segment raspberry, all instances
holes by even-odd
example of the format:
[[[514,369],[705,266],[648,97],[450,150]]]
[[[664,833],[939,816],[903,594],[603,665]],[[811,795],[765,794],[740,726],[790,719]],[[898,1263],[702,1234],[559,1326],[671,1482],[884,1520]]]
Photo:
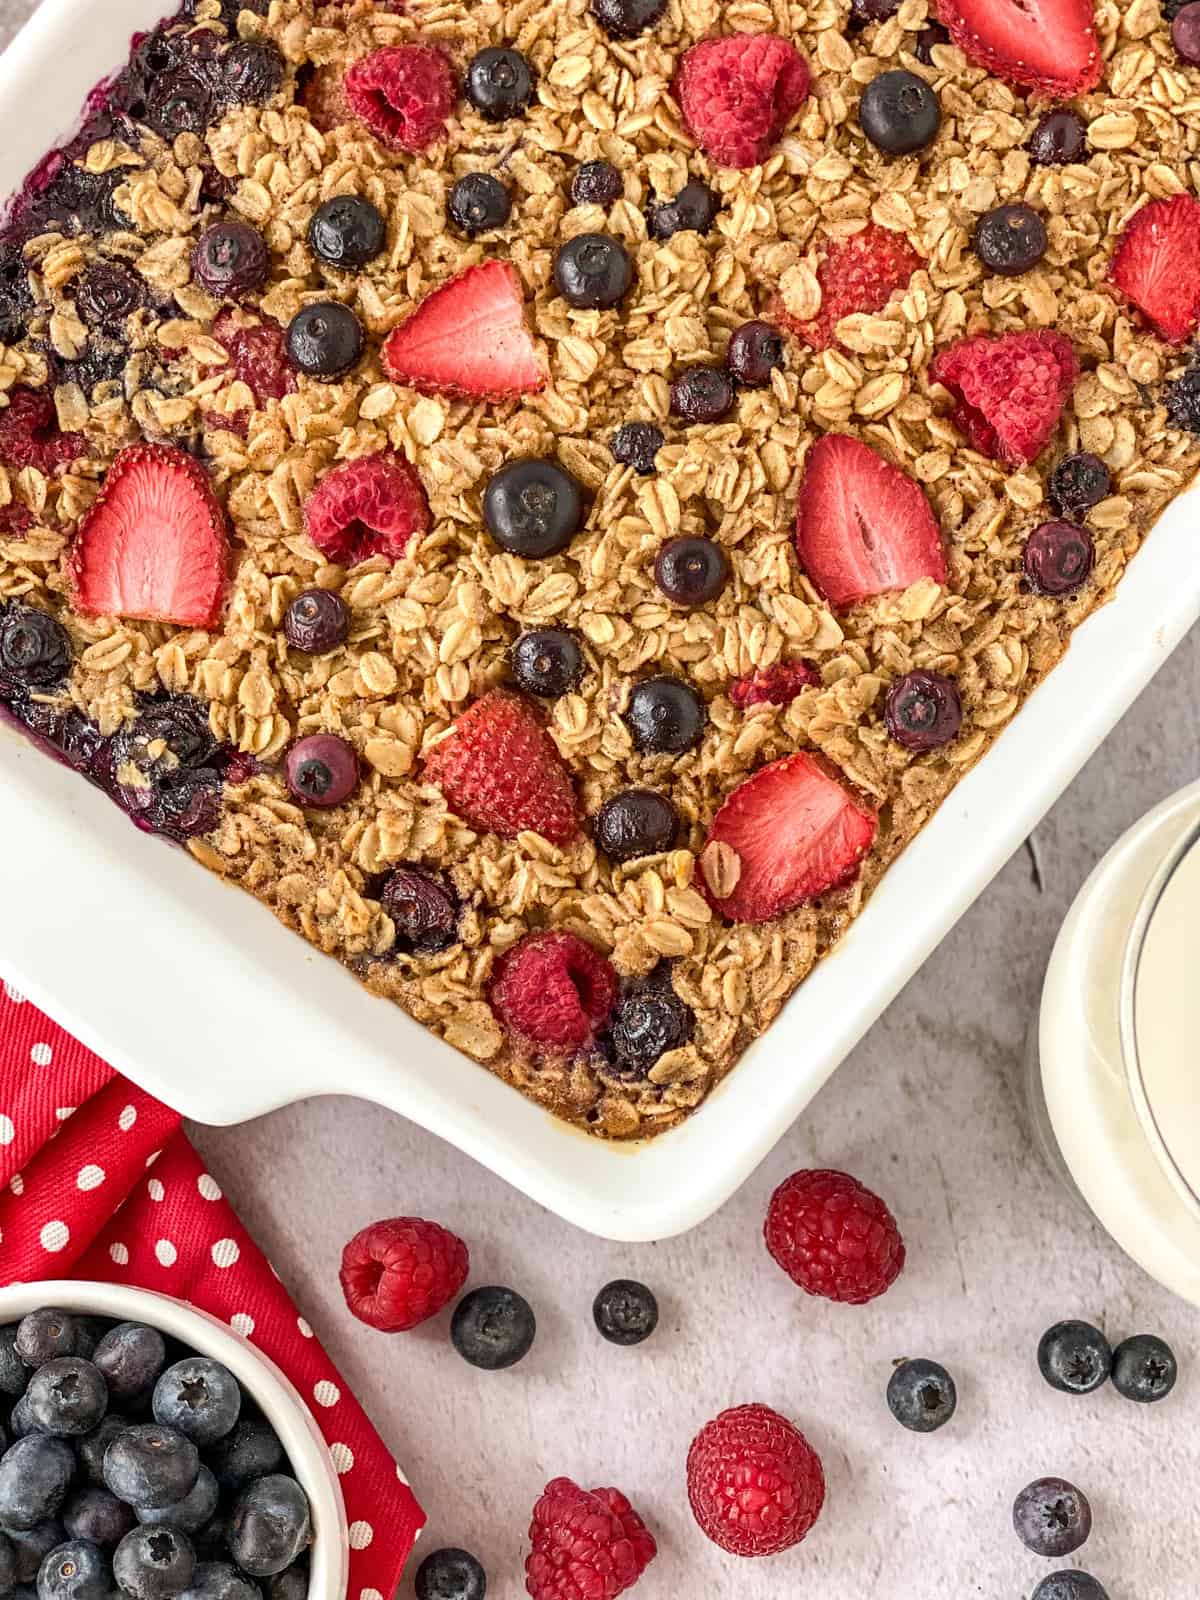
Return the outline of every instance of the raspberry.
[[[339,1277],[348,1308],[362,1323],[388,1333],[408,1330],[434,1316],[456,1296],[466,1280],[469,1265],[468,1248],[457,1236],[435,1223],[411,1216],[377,1222],[359,1232],[344,1248]]]
[[[788,40],[773,34],[739,34],[700,41],[684,54],[674,86],[685,121],[696,140],[713,162],[733,168],[750,168],[764,161],[810,88],[810,71],[805,59]]]
[[[0,461],[16,470],[31,466],[48,475],[84,453],[86,446],[84,436],[79,433],[64,433],[59,430],[53,399],[49,391],[18,387],[10,392],[8,405],[0,414]]]
[[[29,509],[19,501],[13,501],[0,508],[0,537],[16,539],[22,538],[34,524],[35,519]]]
[[[989,457],[1019,465],[1033,460],[1051,438],[1078,375],[1078,364],[1071,342],[1058,332],[1041,331],[964,338],[937,355],[930,367],[930,378],[950,390],[957,402],[951,417],[975,449]]]
[[[428,45],[413,44],[379,49],[352,65],[345,74],[345,89],[350,108],[385,145],[412,153],[421,152],[444,135],[446,122],[453,111],[456,99],[456,83],[447,57],[438,49]]]
[[[539,1045],[567,1049],[581,1048],[591,1042],[596,1029],[606,1021],[617,999],[617,979],[613,967],[588,944],[572,933],[558,931],[529,935],[498,959],[490,996],[493,1007],[506,1026]]]
[[[397,452],[386,451],[344,462],[325,476],[306,504],[305,515],[310,538],[327,560],[351,567],[378,554],[397,561],[404,555],[413,536],[425,533],[431,524],[426,494],[414,469]]]
[[[870,313],[884,309],[894,293],[903,290],[924,262],[902,234],[869,223],[864,229],[846,239],[830,243],[816,275],[822,292],[821,310],[816,318],[804,323],[788,315],[781,302],[772,310],[777,320],[813,349],[821,351],[836,343],[836,325],[844,317],[857,313]]]
[[[214,321],[212,332],[214,339],[226,349],[238,378],[251,389],[260,408],[270,399],[281,399],[296,388],[294,375],[286,359],[283,328],[272,319],[264,317],[259,326],[240,326],[234,312],[224,309]],[[224,426],[233,427],[232,420],[226,419]]]
[[[719,1547],[732,1554],[749,1557],[774,1555],[801,1542],[815,1524],[824,1503],[825,1481],[820,1459],[801,1432],[789,1421],[763,1404],[750,1404],[723,1411],[694,1438],[687,1457],[688,1500],[700,1528]]]
[[[525,1564],[527,1593],[535,1600],[612,1600],[634,1584],[657,1553],[656,1542],[624,1495],[612,1487],[585,1491],[566,1477],[552,1479],[535,1505],[529,1532],[533,1548]]]
[[[897,1224],[884,1202],[848,1174],[827,1170],[802,1170],[791,1175],[776,1190],[769,1203],[764,1232],[767,1248],[780,1267],[806,1292],[842,1303],[863,1304],[883,1293],[901,1272],[905,1262],[905,1249]]]
[[[783,661],[735,680],[730,686],[729,697],[736,707],[743,710],[759,704],[767,703],[779,706],[788,704],[806,687],[821,684],[820,674],[808,663],[801,660]]]

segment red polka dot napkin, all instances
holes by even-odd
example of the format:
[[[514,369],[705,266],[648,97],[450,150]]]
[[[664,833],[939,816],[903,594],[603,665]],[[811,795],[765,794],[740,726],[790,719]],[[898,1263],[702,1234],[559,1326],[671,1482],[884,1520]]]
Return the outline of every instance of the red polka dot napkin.
[[[182,1132],[179,1116],[117,1074],[6,984],[0,992],[0,1284],[69,1277],[119,1282],[171,1294],[218,1316],[276,1362],[310,1403],[342,1483],[351,1543],[349,1600],[390,1600],[425,1516],[375,1430]]]

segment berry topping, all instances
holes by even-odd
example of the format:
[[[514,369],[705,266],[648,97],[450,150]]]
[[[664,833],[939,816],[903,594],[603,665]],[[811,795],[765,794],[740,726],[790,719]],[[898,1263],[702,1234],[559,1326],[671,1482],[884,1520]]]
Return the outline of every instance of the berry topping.
[[[400,866],[389,873],[379,892],[380,902],[393,923],[396,939],[394,949],[402,953],[428,955],[440,952],[458,941],[459,901],[446,877],[416,867]]]
[[[308,242],[317,258],[329,266],[344,269],[360,269],[381,254],[386,244],[386,223],[378,208],[370,201],[358,195],[339,195],[324,202],[314,212],[308,228]]]
[[[901,1425],[913,1432],[926,1433],[936,1431],[949,1422],[955,1413],[957,1402],[956,1386],[950,1374],[938,1363],[924,1359],[902,1361],[893,1371],[887,1387],[887,1401],[892,1414]]]
[[[753,321],[741,325],[732,335],[726,350],[726,368],[737,383],[746,388],[766,387],[770,382],[772,372],[783,366],[784,358],[783,340],[778,329],[765,321]]]
[[[695,179],[688,182],[672,200],[654,205],[648,211],[648,226],[651,237],[660,240],[669,238],[682,231],[693,231],[704,235],[708,232],[720,209],[720,198],[712,188],[701,180]]]
[[[670,408],[672,414],[685,422],[695,424],[709,424],[719,422],[732,410],[735,400],[733,384],[727,372],[718,367],[692,366],[672,382],[670,392]]]
[[[1170,31],[1171,41],[1176,53],[1183,62],[1193,66],[1200,65],[1200,5],[1194,4],[1185,5],[1177,14],[1171,24]]]
[[[759,670],[733,681],[729,690],[730,701],[738,708],[744,710],[760,704],[787,705],[806,687],[819,685],[822,681],[819,672],[810,664],[802,660],[780,661],[769,668]]]
[[[578,811],[570,775],[531,701],[519,694],[496,688],[468,707],[430,751],[425,762],[425,779],[440,789],[449,807],[473,826],[511,839],[527,829],[563,845],[578,831]]]
[[[380,554],[394,561],[403,558],[413,539],[427,532],[431,524],[428,502],[416,470],[397,452],[386,450],[339,464],[325,475],[303,508],[310,539],[328,560],[349,568]]]
[[[345,91],[349,107],[387,147],[411,153],[420,153],[444,136],[446,124],[454,109],[457,91],[451,65],[441,50],[428,45],[408,44],[378,49],[352,65],[345,74]]]
[[[53,399],[48,390],[35,390],[20,386],[9,391],[7,405],[0,413],[0,462],[16,471],[32,466],[48,477],[84,453],[86,446],[84,436],[79,433],[63,433],[59,428]]]
[[[136,719],[125,722],[112,739],[106,755],[114,798],[141,827],[181,841],[210,831],[218,819],[222,785],[222,755],[211,732],[206,708],[187,695],[167,696],[144,703]]]
[[[1112,1364],[1112,1352],[1108,1341],[1100,1331],[1086,1322],[1069,1320],[1057,1323],[1044,1334],[1039,1343],[1037,1357],[1040,1372],[1050,1386],[1065,1393],[1079,1395],[1091,1393],[1108,1381]]]
[[[487,1579],[485,1569],[473,1555],[456,1546],[432,1551],[421,1563],[416,1572],[415,1585],[416,1600],[484,1600],[487,1592]]]
[[[1068,518],[1080,519],[1111,492],[1112,482],[1107,465],[1097,456],[1087,452],[1081,452],[1064,458],[1054,469],[1048,483],[1048,493],[1051,503],[1060,514]]]
[[[39,1568],[37,1593],[40,1600],[109,1600],[112,1590],[112,1577],[107,1558],[98,1546],[82,1539],[75,1539],[62,1544],[47,1556]]]
[[[139,444],[120,450],[109,470],[103,489],[79,525],[68,563],[75,607],[86,616],[116,616],[202,628],[210,627],[220,614],[229,556],[225,515],[199,462],[181,450],[167,445]]]
[[[576,206],[592,204],[607,208],[623,195],[623,181],[617,168],[606,160],[593,160],[581,164],[576,170],[572,178],[570,193],[572,204]]]
[[[1137,211],[1120,236],[1110,270],[1111,283],[1137,307],[1165,340],[1176,345],[1193,335],[1200,320],[1200,201],[1184,193],[1151,202]]]
[[[1027,537],[1023,555],[1024,575],[1034,593],[1054,597],[1074,593],[1085,583],[1092,571],[1095,560],[1095,548],[1091,537],[1085,529],[1064,521],[1043,523]]]
[[[1167,386],[1164,399],[1170,426],[1200,434],[1200,361],[1193,360],[1178,378]]]
[[[521,688],[531,695],[553,699],[562,696],[577,686],[584,671],[584,657],[576,636],[567,630],[556,628],[544,628],[522,633],[512,648],[511,657],[514,674]]]
[[[590,0],[589,8],[600,26],[610,38],[631,39],[653,27],[662,18],[667,8],[667,0]]]
[[[988,456],[1017,465],[1033,460],[1050,440],[1080,370],[1071,342],[1059,332],[1033,331],[964,338],[938,354],[930,367],[930,378],[948,388],[957,402],[951,418],[967,438],[971,447]]]
[[[1177,1360],[1170,1346],[1157,1336],[1142,1334],[1125,1339],[1113,1352],[1112,1377],[1114,1386],[1124,1398],[1140,1403],[1152,1403],[1164,1399],[1174,1388],[1178,1374]]]
[[[668,851],[674,847],[680,828],[679,816],[674,804],[665,796],[651,790],[635,788],[621,791],[603,803],[594,820],[594,835],[600,848],[612,861],[622,862]]]
[[[272,43],[239,40],[228,49],[221,61],[222,97],[235,104],[263,103],[271,98],[281,86],[286,65],[278,49]]]
[[[949,31],[941,24],[934,22],[923,27],[917,35],[913,48],[913,53],[918,61],[927,66],[933,66],[932,52],[934,48],[948,44],[950,40]]]
[[[295,369],[313,378],[332,380],[345,375],[359,361],[364,345],[363,327],[350,307],[334,302],[319,302],[303,308],[290,322],[286,334],[288,358]]]
[[[519,114],[532,100],[534,89],[533,73],[528,59],[520,52],[512,48],[488,47],[476,54],[469,63],[466,78],[466,95],[472,106],[486,121],[498,122]]]
[[[889,690],[885,708],[885,721],[891,737],[905,749],[920,753],[940,748],[958,736],[962,721],[962,705],[955,680],[943,674],[925,669],[916,669],[897,679]]]
[[[1019,87],[1035,90],[1055,100],[1068,100],[1097,86],[1103,69],[1092,0],[937,0],[937,18],[949,28],[953,41],[972,63]]]
[[[237,377],[251,389],[260,408],[271,399],[281,399],[296,388],[295,378],[287,360],[284,330],[273,319],[263,318],[258,326],[240,326],[233,312],[227,310],[220,313],[213,324],[213,337],[227,350]]]
[[[1091,1507],[1087,1497],[1073,1485],[1061,1478],[1049,1477],[1030,1482],[1018,1495],[1013,1506],[1013,1524],[1018,1537],[1035,1554],[1053,1559],[1069,1555],[1082,1546],[1090,1535],[1092,1523]]]
[[[1037,166],[1058,166],[1084,161],[1087,156],[1087,125],[1079,114],[1069,109],[1057,109],[1044,114],[1035,126],[1027,145],[1031,159]]]
[[[525,1565],[527,1591],[532,1600],[613,1600],[635,1584],[657,1553],[657,1544],[624,1495],[609,1487],[586,1492],[568,1478],[556,1478],[548,1484],[534,1507],[529,1533],[532,1549]]]
[[[722,1549],[737,1556],[756,1557],[777,1554],[803,1541],[817,1520],[825,1499],[825,1481],[820,1459],[798,1428],[764,1404],[750,1404],[724,1411],[702,1429],[691,1444],[687,1459],[688,1498],[695,1518],[705,1535]]]
[[[612,1072],[630,1081],[645,1081],[650,1070],[665,1053],[685,1047],[693,1036],[695,1019],[692,1011],[674,990],[664,969],[660,969],[647,980],[631,988],[620,998],[613,1016],[609,1038]]]
[[[1108,1593],[1096,1579],[1085,1573],[1077,1571],[1057,1571],[1046,1576],[1038,1583],[1030,1600],[1109,1600]]]
[[[528,935],[498,958],[490,993],[491,1005],[506,1027],[538,1046],[559,1050],[586,1048],[609,1017],[617,996],[617,980],[613,967],[588,944],[572,933],[556,931]]]
[[[237,299],[260,290],[266,282],[271,259],[265,239],[256,229],[241,221],[214,223],[201,234],[193,254],[193,269],[196,280],[217,299]]]
[[[301,739],[291,746],[286,756],[285,775],[289,791],[303,805],[319,809],[333,808],[344,802],[356,787],[359,779],[359,766],[354,748],[340,736],[329,734],[314,734]]]
[[[685,51],[675,81],[675,93],[688,129],[709,158],[720,165],[743,170],[763,163],[810,90],[809,64],[790,41],[776,34],[736,33],[725,37],[703,40]]]
[[[467,1293],[455,1309],[451,1324],[451,1339],[456,1350],[471,1366],[488,1371],[503,1370],[521,1361],[532,1347],[536,1334],[536,1319],[528,1302],[515,1291],[503,1286],[484,1286]]]
[[[784,313],[781,300],[776,303],[776,312],[787,329],[816,350],[822,350],[837,342],[837,324],[846,316],[883,310],[893,295],[905,289],[914,273],[925,264],[903,235],[869,222],[865,228],[843,240],[830,240],[816,274],[821,291],[821,310],[815,319],[802,323]]]
[[[865,136],[881,152],[891,155],[907,155],[923,149],[934,140],[941,126],[942,114],[937,92],[924,79],[905,69],[896,69],[882,73],[871,81],[863,92],[859,108],[859,122]]]
[[[769,1205],[764,1232],[767,1249],[780,1268],[806,1293],[846,1304],[864,1304],[884,1293],[898,1277],[905,1263],[905,1249],[896,1221],[882,1200],[850,1175],[832,1170],[804,1170],[794,1173],[775,1190]]]
[[[547,557],[565,550],[583,523],[585,512],[582,486],[572,475],[552,461],[532,458],[509,463],[490,478],[483,497],[483,521],[496,544],[513,554],[531,558]]]
[[[725,588],[730,578],[730,565],[724,550],[711,539],[695,536],[683,536],[668,541],[659,549],[654,566],[655,583],[668,599],[681,606],[694,607],[716,599]]]
[[[0,697],[6,698],[4,689],[43,691],[57,687],[69,673],[73,658],[71,640],[65,628],[55,619],[41,610],[10,603],[0,610]]]
[[[654,473],[656,455],[666,441],[661,429],[653,424],[639,421],[622,425],[609,439],[609,449],[614,459],[618,464],[631,467],[642,476],[649,476]]]
[[[451,221],[469,237],[504,227],[510,219],[512,204],[510,192],[496,177],[488,173],[472,173],[458,180],[450,190],[446,207]]]
[[[977,225],[973,237],[973,247],[982,264],[990,271],[1003,276],[1016,276],[1028,271],[1042,259],[1048,247],[1048,237],[1045,224],[1038,212],[1024,202],[997,206],[984,214]]]
[[[426,393],[460,394],[473,398],[499,400],[544,389],[545,373],[526,321],[520,280],[514,268],[506,262],[492,261],[468,269],[433,292],[389,336],[383,348],[383,364],[390,377]]]
[[[573,307],[587,309],[605,309],[616,305],[628,291],[633,281],[633,264],[628,252],[618,240],[605,234],[585,233],[576,236],[560,247],[554,260],[554,280],[559,290]]]
[[[634,1280],[619,1279],[608,1283],[598,1292],[593,1303],[593,1317],[598,1331],[609,1342],[626,1347],[640,1344],[654,1332],[659,1320],[659,1309],[656,1297],[646,1285]]]
[[[457,1236],[436,1223],[413,1217],[400,1217],[371,1224],[353,1237],[343,1249],[339,1278],[348,1309],[360,1322],[385,1333],[405,1332],[437,1314],[458,1295],[468,1275],[469,1259],[467,1247]]]
[[[144,303],[145,285],[135,273],[118,266],[99,264],[89,270],[76,288],[76,308],[85,322],[94,327],[119,325]]]
[[[330,590],[315,588],[301,592],[290,604],[284,618],[284,632],[289,646],[307,654],[318,655],[325,654],[339,647],[348,637],[351,620],[350,610],[341,596]]]
[[[668,675],[657,675],[637,683],[631,692],[625,717],[637,752],[647,755],[679,755],[693,748],[702,736],[707,719],[704,701],[688,683]]]

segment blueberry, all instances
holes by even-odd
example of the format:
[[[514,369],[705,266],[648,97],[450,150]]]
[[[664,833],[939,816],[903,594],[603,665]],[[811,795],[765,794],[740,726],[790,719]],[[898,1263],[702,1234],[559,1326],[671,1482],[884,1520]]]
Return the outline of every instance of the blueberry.
[[[120,1402],[140,1396],[151,1389],[164,1367],[166,1360],[166,1345],[159,1331],[142,1324],[126,1322],[118,1325],[103,1337],[94,1353],[94,1360],[107,1385],[110,1401]]]
[[[415,1582],[416,1600],[485,1600],[487,1582],[485,1570],[476,1558],[464,1550],[452,1547],[432,1551],[422,1562],[417,1571]]]
[[[583,674],[585,664],[583,653],[575,635],[568,630],[556,628],[543,628],[526,632],[520,636],[512,647],[511,658],[514,674],[521,687],[529,694],[544,698],[559,698],[577,686]]]
[[[172,141],[181,133],[203,133],[214,114],[214,99],[209,83],[197,68],[185,65],[162,74],[151,83],[146,104],[145,122],[166,140]]]
[[[1112,482],[1107,465],[1097,456],[1088,452],[1079,452],[1061,460],[1051,474],[1047,488],[1051,503],[1059,514],[1069,520],[1080,521],[1084,515],[1111,492]]]
[[[660,428],[648,422],[637,421],[622,425],[610,438],[609,449],[614,459],[618,464],[631,467],[642,476],[648,476],[654,473],[657,452],[664,446],[665,438]]]
[[[782,367],[784,360],[784,343],[778,329],[765,321],[751,321],[740,326],[731,336],[726,352],[726,367],[735,380],[744,388],[757,388],[769,385],[772,372]]]
[[[26,1396],[30,1416],[39,1432],[63,1437],[87,1434],[99,1425],[107,1411],[108,1393],[104,1379],[94,1364],[78,1357],[63,1357],[47,1363],[36,1371],[30,1382]]]
[[[229,1435],[206,1453],[206,1462],[213,1472],[221,1489],[227,1493],[239,1490],[255,1478],[274,1473],[284,1462],[283,1446],[267,1422],[255,1418],[243,1417]]]
[[[73,654],[69,634],[59,622],[44,611],[15,604],[0,611],[0,695],[6,682],[19,690],[43,691],[59,686],[70,671]],[[52,1311],[33,1313],[20,1324],[22,1329],[35,1317],[44,1317],[47,1325],[63,1326],[63,1339],[70,1348],[62,1348],[48,1335],[38,1335],[38,1344],[22,1344],[18,1333],[18,1347],[27,1365],[38,1365],[58,1354],[74,1354],[75,1323],[63,1313]],[[38,1353],[35,1360],[31,1354],[35,1349]]]
[[[207,708],[190,696],[172,696],[145,704],[135,720],[124,723],[114,738],[113,760],[117,766],[129,765],[136,768],[138,782],[153,786],[168,782],[181,769],[192,769],[209,765],[216,751],[216,743],[210,729]]]
[[[708,233],[720,209],[721,203],[719,195],[707,184],[700,180],[690,180],[671,200],[652,205],[648,213],[648,227],[651,238],[663,240],[683,231],[693,231],[703,235]]]
[[[594,829],[597,844],[611,861],[622,862],[674,849],[680,828],[679,814],[670,799],[652,790],[633,788],[619,792],[604,803],[596,814]]]
[[[936,1431],[952,1419],[957,1405],[956,1388],[953,1379],[943,1366],[929,1359],[905,1360],[895,1367],[887,1386],[887,1402],[894,1418],[912,1432],[925,1433]]]
[[[0,1459],[0,1526],[6,1533],[30,1531],[59,1514],[75,1469],[75,1460],[71,1448],[64,1440],[36,1434],[17,1439]]]
[[[104,1489],[90,1486],[75,1492],[65,1505],[62,1514],[63,1527],[71,1539],[85,1539],[105,1548],[114,1546],[137,1524],[133,1509]]]
[[[1014,1528],[1022,1542],[1036,1554],[1050,1558],[1057,1558],[1071,1554],[1086,1542],[1091,1530],[1092,1514],[1087,1497],[1073,1485],[1062,1479],[1051,1477],[1033,1481],[1017,1496],[1013,1509]]]
[[[334,380],[348,373],[359,360],[363,350],[364,336],[362,326],[352,310],[336,302],[324,301],[307,306],[294,317],[288,327],[286,337],[288,358],[295,369],[313,378]]]
[[[515,461],[500,469],[489,481],[483,497],[483,520],[494,541],[508,552],[525,557],[539,558],[557,554],[567,547],[583,523],[585,513],[583,491],[579,481],[553,461],[532,458]]]
[[[571,185],[571,199],[573,205],[595,204],[606,208],[623,195],[623,181],[616,167],[603,159],[581,163],[574,173]]]
[[[617,1279],[607,1284],[597,1293],[593,1305],[593,1317],[598,1331],[608,1341],[621,1346],[632,1346],[641,1343],[653,1333],[658,1324],[659,1310],[655,1295],[646,1285],[634,1280]]]
[[[590,10],[600,26],[609,37],[619,39],[630,39],[639,35],[657,23],[666,12],[668,0],[590,0]]]
[[[666,541],[660,549],[653,566],[656,586],[671,601],[685,607],[699,606],[716,599],[724,590],[730,578],[730,563],[722,547],[710,539],[696,536],[683,536]]]
[[[193,1547],[187,1535],[174,1527],[164,1525],[155,1527],[141,1526],[133,1530],[122,1540],[113,1557],[113,1574],[120,1589],[134,1600],[171,1600],[185,1591],[192,1579],[196,1565]]]
[[[860,28],[872,23],[883,21],[895,14],[899,7],[899,0],[851,0],[851,23]]]
[[[1048,247],[1048,236],[1045,222],[1034,208],[1024,203],[1013,203],[995,207],[980,218],[973,235],[973,249],[987,270],[1002,276],[1017,276],[1029,270],[1042,260]]]
[[[370,201],[358,195],[338,195],[322,203],[314,212],[308,228],[308,243],[319,260],[332,267],[358,270],[380,255],[386,245],[386,223],[379,209]]]
[[[276,1474],[255,1480],[241,1492],[233,1506],[230,1518],[228,1541],[233,1561],[251,1577],[265,1577],[281,1572],[295,1561],[310,1542],[311,1525],[308,1501],[300,1485],[292,1477]]]
[[[1094,1326],[1080,1320],[1064,1320],[1054,1325],[1043,1335],[1039,1343],[1037,1355],[1039,1369],[1046,1382],[1059,1391],[1075,1395],[1088,1394],[1102,1386],[1108,1379],[1112,1365],[1112,1352],[1106,1337]]]
[[[619,1000],[610,1025],[609,1042],[612,1054],[612,1071],[630,1081],[643,1081],[654,1064],[667,1052],[684,1047],[691,1039],[694,1027],[694,1014],[667,981],[663,982],[652,975],[651,979],[628,990]]]
[[[605,309],[615,306],[631,288],[634,276],[632,259],[623,244],[613,237],[598,233],[584,233],[574,237],[558,249],[554,263],[554,283],[572,307],[587,309]]]
[[[10,1541],[4,1534],[0,1533],[0,1594],[9,1595],[16,1583],[16,1553]]]
[[[110,1600],[111,1576],[107,1557],[98,1545],[84,1539],[73,1539],[47,1554],[40,1567],[37,1580],[38,1600]]]
[[[502,121],[522,111],[529,103],[533,95],[533,75],[528,59],[517,50],[500,47],[489,47],[479,52],[469,63],[466,74],[465,91],[469,102],[487,121]]]
[[[76,290],[76,307],[80,315],[89,326],[110,326],[121,323],[144,303],[145,285],[136,274],[122,267],[104,263],[92,267],[81,280]]]
[[[1075,1571],[1059,1571],[1050,1574],[1041,1580],[1033,1592],[1031,1600],[1108,1600],[1108,1593],[1097,1580],[1086,1573]]]
[[[1068,109],[1060,109],[1046,113],[1035,126],[1027,145],[1032,161],[1038,165],[1062,165],[1079,162],[1087,158],[1087,125],[1077,113]]]
[[[631,692],[626,717],[638,753],[679,755],[693,748],[702,736],[707,718],[704,702],[690,685],[673,676],[659,675],[639,681]]]
[[[941,123],[941,109],[936,92],[925,80],[904,69],[894,69],[877,76],[864,90],[859,107],[859,119],[864,135],[883,153],[892,155],[907,154],[923,149],[937,136]]]
[[[203,1561],[196,1565],[190,1582],[180,1600],[262,1600],[262,1592],[258,1585],[242,1574],[228,1561]]]
[[[75,1355],[89,1361],[93,1361],[95,1352],[100,1342],[114,1325],[113,1320],[92,1316],[79,1316],[77,1320],[77,1335]]]
[[[228,1545],[227,1538],[228,1528],[227,1517],[219,1513],[202,1529],[191,1536],[198,1563],[218,1562],[223,1563],[228,1560]]]
[[[733,408],[735,397],[732,382],[727,372],[718,367],[692,366],[670,384],[670,408],[673,415],[688,423],[709,424],[722,420]]]
[[[20,1397],[12,1409],[9,1419],[9,1430],[14,1440],[25,1437],[38,1431],[29,1407],[27,1394]]]
[[[50,1519],[27,1531],[7,1530],[7,1536],[13,1551],[18,1585],[35,1585],[42,1562],[49,1553],[65,1541],[65,1531],[62,1523],[55,1519]],[[32,1595],[36,1597],[36,1588],[32,1588]]]
[[[348,636],[351,623],[350,609],[340,595],[331,590],[316,588],[302,591],[290,604],[284,618],[284,634],[290,646],[307,654],[318,655],[326,654],[342,645]]]
[[[112,1442],[130,1426],[128,1420],[110,1411],[99,1426],[92,1432],[74,1441],[79,1463],[88,1482],[101,1488],[104,1484],[103,1465],[105,1453]]]
[[[511,215],[512,203],[510,192],[500,180],[488,173],[471,173],[458,180],[450,190],[447,202],[448,215],[453,223],[469,237],[501,228],[507,224]]]
[[[210,1522],[217,1510],[220,1493],[216,1480],[210,1469],[202,1464],[196,1482],[190,1492],[181,1500],[159,1509],[135,1508],[136,1520],[143,1525],[169,1524],[190,1535],[196,1534]]]
[[[155,1420],[165,1426],[175,1428],[201,1448],[214,1444],[230,1432],[239,1420],[242,1402],[240,1386],[231,1372],[219,1362],[200,1356],[191,1356],[167,1369],[159,1379],[154,1389],[152,1407]]]
[[[922,64],[929,66],[933,65],[932,51],[935,47],[948,44],[950,40],[949,30],[939,23],[933,21],[920,30],[914,43],[913,53]]]
[[[401,866],[390,871],[379,892],[380,902],[393,923],[396,937],[395,949],[402,953],[426,955],[441,952],[459,940],[459,899],[446,877],[417,867]]]
[[[455,1349],[471,1366],[490,1371],[505,1369],[519,1362],[528,1354],[536,1336],[536,1320],[531,1307],[521,1295],[506,1287],[484,1285],[466,1294],[453,1311],[451,1336]]]
[[[285,774],[288,787],[294,798],[307,807],[321,809],[336,807],[344,802],[356,788],[359,777],[358,760],[353,747],[344,739],[334,734],[314,734],[297,741],[288,751],[285,763]]]
[[[200,236],[193,254],[193,270],[196,280],[217,299],[237,299],[260,290],[266,282],[270,261],[269,249],[261,234],[247,223],[233,221],[213,223]]]
[[[1200,362],[1192,361],[1178,378],[1167,386],[1164,398],[1169,424],[1173,428],[1200,433]]]
[[[905,749],[921,754],[942,747],[958,736],[962,722],[962,709],[959,691],[953,679],[943,674],[918,668],[893,682],[885,704],[885,721],[891,737]]]
[[[280,1573],[269,1577],[264,1587],[266,1600],[307,1600],[310,1584],[310,1575],[305,1561],[303,1557]]]
[[[226,51],[220,62],[221,98],[233,104],[249,104],[265,102],[277,92],[283,81],[286,64],[277,48],[269,42],[237,41]]]
[[[1172,1349],[1161,1339],[1152,1335],[1142,1334],[1126,1339],[1113,1351],[1112,1376],[1114,1386],[1124,1398],[1141,1403],[1151,1403],[1164,1399],[1174,1387],[1178,1376],[1177,1362]]]
[[[0,1328],[0,1395],[15,1397],[23,1394],[28,1383],[29,1371],[16,1348],[17,1325],[13,1324]]]
[[[173,1428],[154,1423],[137,1425],[127,1429],[110,1444],[104,1458],[104,1483],[118,1498],[136,1507],[159,1509],[182,1500],[189,1494],[197,1479],[200,1463],[194,1442]]]
[[[1028,536],[1023,552],[1023,570],[1030,587],[1035,594],[1056,597],[1074,593],[1086,582],[1094,567],[1095,549],[1091,537],[1085,530],[1065,520],[1043,523]]]

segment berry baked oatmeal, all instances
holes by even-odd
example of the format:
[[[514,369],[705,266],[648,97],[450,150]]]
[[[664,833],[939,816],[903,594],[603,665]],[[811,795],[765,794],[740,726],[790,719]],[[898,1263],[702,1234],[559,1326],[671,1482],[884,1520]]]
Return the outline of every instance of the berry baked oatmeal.
[[[14,204],[0,242],[0,695],[7,717],[104,790],[143,828],[179,843],[421,1022],[547,1107],[603,1137],[644,1136],[672,1126],[700,1102],[853,918],[881,874],[1054,664],[1200,461],[1200,371],[1186,351],[1200,316],[1200,5],[1034,0],[811,0],[523,0],[519,3],[195,0],[147,37]]]

